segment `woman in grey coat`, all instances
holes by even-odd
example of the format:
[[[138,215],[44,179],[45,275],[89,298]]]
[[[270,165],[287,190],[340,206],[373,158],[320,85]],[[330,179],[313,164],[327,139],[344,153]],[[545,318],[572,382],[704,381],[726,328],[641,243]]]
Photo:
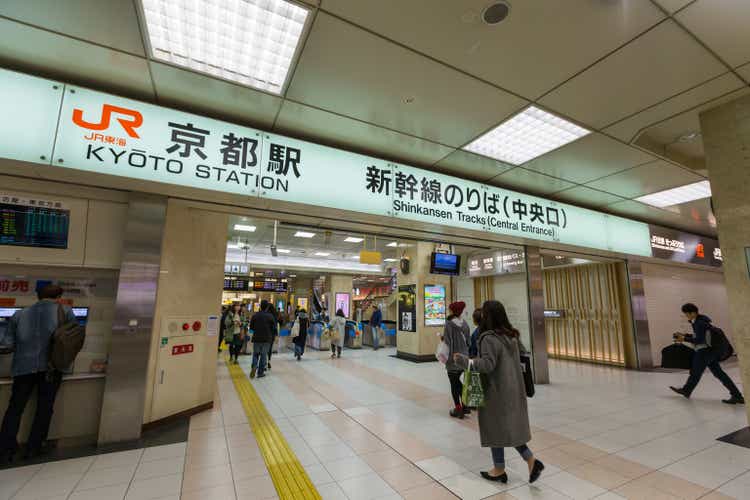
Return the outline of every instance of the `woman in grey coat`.
[[[463,387],[461,380],[461,376],[464,370],[454,362],[454,354],[468,355],[468,348],[470,340],[470,330],[468,324],[461,317],[466,305],[463,301],[454,302],[449,305],[450,314],[447,319],[442,339],[449,348],[449,353],[447,361],[445,365],[450,383],[452,396],[454,404],[454,408],[450,411],[450,415],[455,418],[463,419],[465,414],[469,413],[469,409],[464,407],[461,400]]]
[[[479,409],[479,428],[482,447],[490,447],[494,466],[490,471],[480,473],[485,479],[506,483],[508,479],[505,469],[504,447],[514,447],[528,464],[530,475],[529,482],[532,483],[538,479],[544,467],[543,463],[536,459],[526,444],[531,438],[525,388],[520,362],[520,352],[523,347],[519,339],[519,332],[510,325],[504,306],[499,301],[486,301],[482,308],[481,333],[479,337],[479,357],[472,360],[462,354],[454,354],[456,365],[480,372],[485,396],[485,405]]]

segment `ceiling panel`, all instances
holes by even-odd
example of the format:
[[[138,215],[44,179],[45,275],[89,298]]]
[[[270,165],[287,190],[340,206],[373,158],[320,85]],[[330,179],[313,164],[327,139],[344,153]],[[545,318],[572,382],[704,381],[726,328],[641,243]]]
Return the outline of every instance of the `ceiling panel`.
[[[653,162],[621,172],[587,184],[590,187],[626,198],[634,198],[674,187],[704,180],[701,176],[689,172],[683,168],[661,159]]]
[[[667,208],[668,211],[679,214],[685,219],[689,219],[694,223],[710,228],[711,231],[716,231],[716,220],[711,209],[710,199],[706,198],[706,199],[697,200],[672,207]]]
[[[671,21],[666,21],[584,72],[543,98],[540,102],[549,108],[557,110],[585,124],[601,128],[726,72],[726,68],[677,24]]]
[[[725,99],[732,99],[746,92],[750,92],[750,88],[733,73],[726,73],[721,76],[683,93],[658,104],[606,128],[604,132],[627,142],[632,142],[643,128],[687,110],[710,103],[711,108]]]
[[[441,1],[429,0],[389,1],[356,0],[325,0],[323,9],[444,62],[530,99],[534,99],[655,24],[665,16],[650,2],[570,1],[529,0],[513,2],[510,16],[499,25],[490,26],[481,21],[481,13],[491,2],[484,0]],[[562,22],[550,22],[551,18]]]
[[[671,14],[677,11],[694,0],[652,0],[654,1],[666,10]]]
[[[642,220],[651,223],[715,237],[716,233],[715,229],[709,223],[696,221],[688,217],[684,217],[679,214],[649,206],[632,200],[615,203],[605,207],[607,211],[620,216]]]
[[[575,186],[575,187],[556,193],[552,197],[561,201],[577,205],[594,208],[600,207],[621,201],[624,201],[624,198],[583,186]]]
[[[653,161],[654,157],[644,152],[598,133],[593,133],[581,139],[522,165],[528,169],[581,184],[618,172],[637,165]]]
[[[195,113],[270,129],[282,102],[280,97],[264,93],[247,87],[210,77],[152,60],[150,64],[158,99],[160,104],[174,106]]]
[[[725,61],[734,68],[750,61],[750,2],[746,0],[697,0],[674,17],[705,43]]]
[[[0,14],[23,22],[110,47],[136,55],[145,56],[143,41],[140,33],[134,0],[76,0],[72,1],[50,0],[13,0],[0,3]]]
[[[574,186],[574,184],[561,179],[555,178],[519,167],[517,167],[502,174],[490,180],[489,184],[539,195],[545,195],[564,190]]]
[[[332,113],[289,101],[285,101],[277,118],[275,132],[286,134],[338,147],[395,161],[420,165],[431,165],[451,153],[453,149],[438,144]]]
[[[122,93],[131,97],[153,100],[154,95],[146,60],[129,54],[88,43],[6,19],[0,17],[0,64],[27,72],[116,93]]]
[[[319,13],[313,25],[287,94],[291,99],[446,145],[460,147],[527,104],[523,100],[440,64],[420,56],[406,49],[323,13]]]
[[[496,160],[459,149],[457,149],[435,165],[435,170],[449,175],[453,175],[463,178],[484,182],[515,167]]]
[[[750,64],[746,64],[736,70],[745,81],[750,82]]]

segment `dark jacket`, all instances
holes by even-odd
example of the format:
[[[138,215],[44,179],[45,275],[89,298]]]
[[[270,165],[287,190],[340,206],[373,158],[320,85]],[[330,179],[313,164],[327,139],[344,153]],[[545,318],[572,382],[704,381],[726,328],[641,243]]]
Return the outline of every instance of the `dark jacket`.
[[[252,316],[249,327],[252,332],[252,343],[270,343],[273,339],[276,326],[276,320],[272,314],[266,311],[260,311]]]
[[[376,309],[373,313],[370,320],[370,326],[374,328],[376,327],[380,327],[382,323],[382,313],[380,309]]]
[[[306,346],[306,340],[309,323],[309,319],[306,313],[300,313],[296,321],[299,323],[299,335],[293,339],[294,343],[300,346]]]
[[[469,357],[474,358],[478,356],[478,348],[477,343],[480,330],[478,326],[472,333],[470,338],[469,351]]]
[[[711,326],[711,319],[705,315],[698,315],[696,319],[692,322],[693,336],[689,341],[696,346],[696,350],[707,347],[707,333]]]
[[[445,327],[443,335],[443,341],[447,344],[450,349],[448,359],[445,365],[447,371],[463,371],[463,368],[457,365],[453,359],[453,354],[461,354],[465,356],[469,354],[468,348],[470,336],[469,326],[464,320],[459,317],[454,317],[446,321]]]

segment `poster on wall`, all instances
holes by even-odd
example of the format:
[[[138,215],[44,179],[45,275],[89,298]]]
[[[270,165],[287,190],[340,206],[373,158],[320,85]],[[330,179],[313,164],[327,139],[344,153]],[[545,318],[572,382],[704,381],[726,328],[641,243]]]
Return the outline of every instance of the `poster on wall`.
[[[445,324],[446,312],[446,293],[445,286],[441,285],[425,285],[424,290],[425,305],[424,303],[425,326],[441,326]]]
[[[343,311],[345,317],[350,318],[350,293],[335,293],[335,303],[336,305],[334,315],[339,309]]]
[[[408,332],[417,332],[416,317],[416,285],[411,285],[400,285],[398,288],[398,317],[399,319],[398,330]]]
[[[299,309],[303,309],[307,310],[308,303],[308,299],[306,298],[298,298],[297,301],[297,308]]]

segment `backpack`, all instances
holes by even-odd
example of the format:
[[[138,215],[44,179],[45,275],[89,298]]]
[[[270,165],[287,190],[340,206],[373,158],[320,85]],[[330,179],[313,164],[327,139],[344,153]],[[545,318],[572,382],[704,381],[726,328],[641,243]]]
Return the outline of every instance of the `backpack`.
[[[725,361],[734,354],[734,350],[723,330],[710,324],[707,332],[711,333],[707,337],[707,344],[712,351],[719,353],[719,361]]]
[[[63,371],[68,370],[81,350],[85,340],[85,328],[76,321],[66,321],[65,314],[63,307],[58,304],[58,326],[53,333],[50,340],[49,359],[49,367],[54,370]]]

